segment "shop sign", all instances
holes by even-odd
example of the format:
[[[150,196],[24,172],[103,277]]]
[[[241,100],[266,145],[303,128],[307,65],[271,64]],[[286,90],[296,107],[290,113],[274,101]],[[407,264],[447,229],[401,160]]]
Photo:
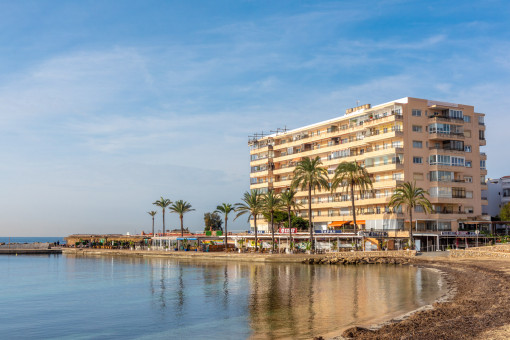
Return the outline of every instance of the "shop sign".
[[[288,235],[289,231],[289,228],[279,228],[279,233],[287,233]],[[293,233],[297,233],[297,228],[291,228],[291,232]]]

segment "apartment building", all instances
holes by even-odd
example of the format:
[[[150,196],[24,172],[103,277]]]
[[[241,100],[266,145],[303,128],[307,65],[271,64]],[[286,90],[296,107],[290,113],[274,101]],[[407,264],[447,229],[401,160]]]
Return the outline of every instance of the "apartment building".
[[[501,209],[505,204],[510,203],[510,176],[505,176],[498,179],[487,179],[487,186],[488,184],[487,190],[482,192],[482,197],[486,197],[488,200],[488,205],[483,207],[483,212],[493,217],[499,215]]]
[[[249,141],[251,159],[250,188],[266,192],[271,189],[280,192],[290,187],[296,163],[304,157],[320,157],[331,178],[338,164],[345,161],[355,161],[363,165],[373,177],[373,192],[362,196],[355,194],[357,224],[368,230],[409,230],[409,217],[403,211],[389,208],[388,203],[397,185],[405,181],[416,181],[417,185],[427,190],[434,210],[431,214],[425,214],[419,206],[413,213],[413,229],[418,231],[445,232],[462,230],[472,222],[481,219],[483,205],[487,205],[487,200],[481,198],[481,191],[487,189],[485,178],[487,171],[485,167],[486,155],[480,152],[480,147],[486,145],[485,136],[484,114],[475,112],[474,106],[407,97],[375,106],[369,104],[347,109],[345,115],[325,121],[288,131],[280,130],[270,135],[254,135]],[[339,229],[351,225],[353,220],[350,195],[340,190],[332,193],[328,191],[314,192],[312,197],[313,221],[316,230]],[[308,218],[307,192],[298,191],[298,203],[302,204],[301,217]],[[257,224],[261,230],[268,230],[267,221],[260,220]]]

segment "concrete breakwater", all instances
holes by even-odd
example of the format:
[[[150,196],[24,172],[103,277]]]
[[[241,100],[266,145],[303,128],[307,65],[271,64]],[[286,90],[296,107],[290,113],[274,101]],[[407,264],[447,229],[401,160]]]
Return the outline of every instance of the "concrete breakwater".
[[[42,243],[37,242],[35,243],[18,243],[4,244],[0,245],[0,254],[8,254],[6,255],[15,254],[19,255],[38,254],[61,254],[62,252],[61,247],[52,247],[53,244],[44,242]]]

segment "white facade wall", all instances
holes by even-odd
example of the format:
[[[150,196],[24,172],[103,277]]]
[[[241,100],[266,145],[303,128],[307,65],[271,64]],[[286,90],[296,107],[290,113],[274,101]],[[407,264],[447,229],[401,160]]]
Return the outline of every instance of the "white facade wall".
[[[499,179],[489,179],[487,182],[488,186],[488,190],[482,192],[482,196],[487,196],[488,200],[488,206],[482,206],[484,212],[493,217],[499,215],[501,208],[506,204],[510,202],[510,176],[506,176]]]

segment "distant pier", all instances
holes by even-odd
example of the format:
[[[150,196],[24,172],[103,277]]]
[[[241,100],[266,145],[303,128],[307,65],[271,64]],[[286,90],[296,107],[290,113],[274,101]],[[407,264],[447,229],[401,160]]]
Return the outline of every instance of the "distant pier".
[[[60,247],[56,247],[51,243],[12,243],[10,244],[4,244],[0,245],[0,255],[33,255],[56,254],[62,254],[62,250]]]

